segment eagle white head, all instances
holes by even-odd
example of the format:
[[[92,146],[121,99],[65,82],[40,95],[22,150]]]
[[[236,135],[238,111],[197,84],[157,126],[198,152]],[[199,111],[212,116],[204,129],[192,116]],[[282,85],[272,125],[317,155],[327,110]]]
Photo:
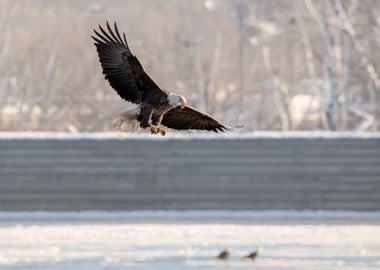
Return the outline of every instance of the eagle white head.
[[[187,103],[186,98],[182,96],[174,94],[173,95],[172,93],[168,95],[168,101],[169,105],[173,106],[174,107],[181,107],[181,109],[184,109]]]

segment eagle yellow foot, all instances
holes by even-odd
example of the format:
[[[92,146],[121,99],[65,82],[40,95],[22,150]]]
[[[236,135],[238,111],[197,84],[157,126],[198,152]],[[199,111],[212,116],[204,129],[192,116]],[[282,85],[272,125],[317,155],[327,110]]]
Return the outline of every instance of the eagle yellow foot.
[[[151,134],[158,134],[160,132],[159,127],[152,125],[150,125]]]
[[[151,134],[162,134],[160,135],[164,136],[166,135],[166,131],[163,129],[157,126],[153,125],[150,126],[151,132]]]

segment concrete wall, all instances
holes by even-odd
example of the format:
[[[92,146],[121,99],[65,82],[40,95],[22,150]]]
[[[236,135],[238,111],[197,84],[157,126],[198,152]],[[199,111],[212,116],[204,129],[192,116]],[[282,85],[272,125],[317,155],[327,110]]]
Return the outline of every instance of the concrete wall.
[[[309,209],[380,210],[380,138],[291,137],[279,138],[255,137],[243,137],[239,139],[214,139],[196,138],[192,140],[186,140],[182,138],[160,139],[119,139],[115,138],[101,139],[60,139],[48,138],[35,140],[30,138],[8,139],[0,139],[0,210],[85,210],[89,209],[104,210],[183,209],[227,209],[248,210],[271,209]]]

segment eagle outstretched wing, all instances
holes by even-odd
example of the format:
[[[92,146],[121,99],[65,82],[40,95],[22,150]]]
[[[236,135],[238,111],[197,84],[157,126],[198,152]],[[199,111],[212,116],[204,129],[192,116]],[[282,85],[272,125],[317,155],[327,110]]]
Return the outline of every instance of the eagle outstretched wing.
[[[225,126],[215,119],[210,116],[195,109],[187,105],[184,109],[179,108],[181,107],[174,108],[165,113],[161,122],[161,124],[169,128],[180,130],[187,130],[191,129],[198,130],[204,130],[217,132],[220,131],[222,132],[226,130],[230,130],[231,129]]]
[[[95,40],[95,44],[105,77],[120,96],[127,101],[138,104],[144,102],[149,102],[148,98],[152,96],[159,97],[159,100],[167,97],[167,93],[161,90],[159,86],[152,80],[148,74],[144,71],[143,67],[139,61],[131,52],[128,45],[125,34],[125,32],[122,38],[115,22],[113,31],[108,22],[107,21],[107,33],[99,24],[100,33],[95,30],[94,31],[96,35],[91,37]]]

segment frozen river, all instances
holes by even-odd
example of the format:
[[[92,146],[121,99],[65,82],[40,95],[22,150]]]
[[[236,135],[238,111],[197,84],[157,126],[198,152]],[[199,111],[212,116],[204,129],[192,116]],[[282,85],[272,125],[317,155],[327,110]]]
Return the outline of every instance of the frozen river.
[[[140,212],[115,212],[11,213],[1,212],[0,217],[0,270],[27,269],[41,270],[45,269],[80,270],[113,269],[160,269],[171,270],[200,269],[208,270],[217,269],[315,269],[321,270],[346,269],[380,269],[380,213],[328,212]],[[213,259],[225,247],[230,247],[232,254],[230,260],[223,262]],[[259,247],[263,250],[255,261],[247,261],[240,258]]]

